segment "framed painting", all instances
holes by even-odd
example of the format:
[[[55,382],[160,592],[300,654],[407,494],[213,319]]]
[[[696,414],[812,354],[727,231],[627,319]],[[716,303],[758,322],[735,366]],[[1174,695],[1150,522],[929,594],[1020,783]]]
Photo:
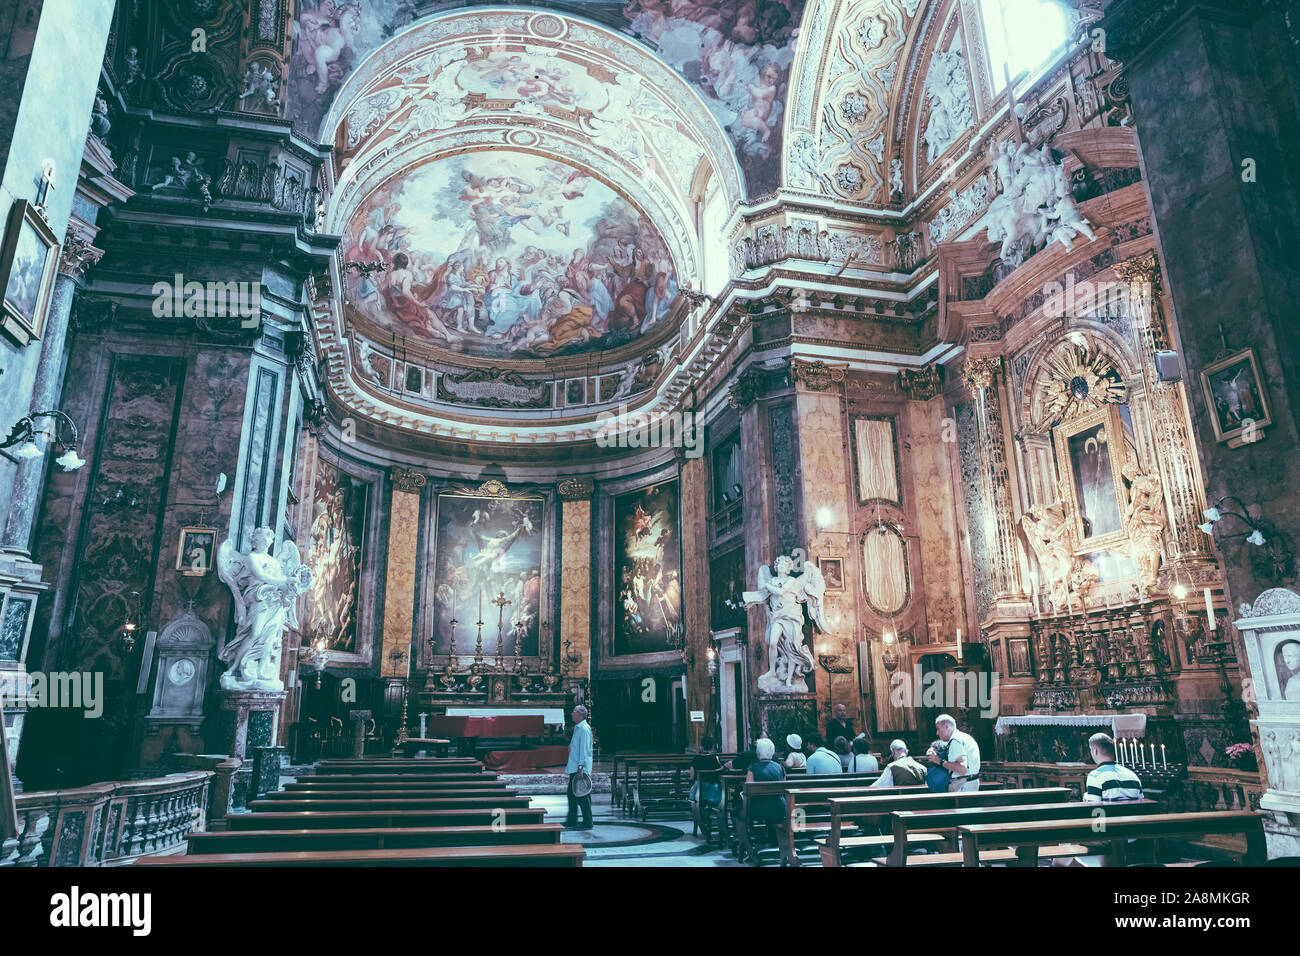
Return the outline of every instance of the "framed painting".
[[[178,543],[176,570],[185,576],[204,576],[211,570],[216,542],[217,529],[199,526],[182,527]]]
[[[454,623],[457,657],[474,654],[481,620],[483,656],[539,656],[545,516],[545,498],[533,496],[501,497],[444,491],[436,496],[434,513],[433,646],[435,655],[450,655]]]
[[[5,332],[22,346],[41,336],[58,261],[58,240],[50,226],[35,206],[21,199],[13,203],[0,250],[0,285],[3,289],[2,321]]]
[[[305,639],[312,641],[323,639],[329,651],[355,654],[357,646],[365,524],[369,486],[322,461],[312,503],[313,511],[306,563],[311,567],[313,576],[309,619]]]
[[[1267,398],[1254,348],[1249,348],[1211,363],[1201,371],[1200,376],[1217,442],[1233,445],[1244,444],[1243,435],[1248,429],[1257,431],[1272,424]]]
[[[1030,649],[1030,643],[1028,638],[1007,638],[1008,677],[1031,676],[1032,672]]]
[[[650,653],[674,649],[682,637],[681,554],[680,547],[680,498],[678,482],[674,479],[616,497],[613,502],[613,560],[614,604],[613,650],[615,655]]]
[[[1055,426],[1053,432],[1059,474],[1071,500],[1070,516],[1076,553],[1089,554],[1118,545],[1126,539],[1123,521],[1127,497],[1121,469],[1129,453],[1119,406],[1109,405]]]
[[[843,557],[818,557],[818,567],[825,582],[827,591],[839,591],[844,589]]]

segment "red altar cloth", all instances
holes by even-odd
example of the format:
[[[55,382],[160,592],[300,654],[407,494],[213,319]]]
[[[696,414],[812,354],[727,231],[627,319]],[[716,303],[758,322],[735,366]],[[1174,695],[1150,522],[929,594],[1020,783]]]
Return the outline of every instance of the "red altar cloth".
[[[485,767],[491,770],[513,773],[526,773],[540,768],[565,767],[568,757],[568,747],[563,744],[553,746],[544,746],[529,750],[493,751],[484,754],[481,759]]]
[[[522,736],[541,737],[545,734],[545,725],[542,715],[460,716],[443,716],[430,716],[427,725],[426,735],[433,737],[463,738],[486,737],[518,737]]]

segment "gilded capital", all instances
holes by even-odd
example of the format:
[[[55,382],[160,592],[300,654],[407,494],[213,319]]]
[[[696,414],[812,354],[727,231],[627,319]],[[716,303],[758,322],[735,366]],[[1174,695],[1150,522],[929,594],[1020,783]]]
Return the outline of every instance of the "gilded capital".
[[[910,401],[928,401],[940,393],[941,385],[941,379],[938,366],[931,364],[919,370],[911,370],[903,369],[898,372],[898,385]]]
[[[967,360],[964,372],[964,377],[968,386],[972,391],[993,388],[1001,369],[1001,357],[992,356],[990,357],[974,357]]]
[[[1115,265],[1116,276],[1130,285],[1148,285],[1157,294],[1162,290],[1162,278],[1159,263],[1153,249],[1132,257]]]
[[[739,375],[729,389],[728,398],[729,406],[736,409],[744,409],[753,403],[761,392],[764,376],[758,367],[751,365]]]
[[[820,360],[805,362],[791,357],[789,365],[790,378],[797,384],[813,391],[824,391],[832,385],[844,382],[846,374],[844,367],[832,367]]]
[[[590,499],[594,493],[594,481],[589,475],[561,478],[557,485],[557,491],[562,501],[577,501]]]
[[[399,467],[395,467],[390,470],[390,478],[396,490],[411,493],[417,493],[427,482],[427,476],[422,473]]]

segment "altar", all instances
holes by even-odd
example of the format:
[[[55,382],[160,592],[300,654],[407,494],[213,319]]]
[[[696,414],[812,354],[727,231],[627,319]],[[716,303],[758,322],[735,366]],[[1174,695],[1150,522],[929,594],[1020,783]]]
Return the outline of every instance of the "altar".
[[[1124,740],[1146,741],[1148,733],[1148,714],[1069,714],[1001,715],[995,723],[995,759],[1017,762],[1024,761],[1060,764],[1085,763],[1091,766],[1091,758],[1087,744],[1088,738],[1099,731]]]

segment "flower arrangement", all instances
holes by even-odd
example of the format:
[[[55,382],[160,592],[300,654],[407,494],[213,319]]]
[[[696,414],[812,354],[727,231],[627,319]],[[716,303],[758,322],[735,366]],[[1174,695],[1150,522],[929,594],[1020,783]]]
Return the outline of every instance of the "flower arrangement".
[[[1228,746],[1225,750],[1225,755],[1230,763],[1239,769],[1248,770],[1258,770],[1256,755],[1252,744],[1246,743],[1235,743]]]

